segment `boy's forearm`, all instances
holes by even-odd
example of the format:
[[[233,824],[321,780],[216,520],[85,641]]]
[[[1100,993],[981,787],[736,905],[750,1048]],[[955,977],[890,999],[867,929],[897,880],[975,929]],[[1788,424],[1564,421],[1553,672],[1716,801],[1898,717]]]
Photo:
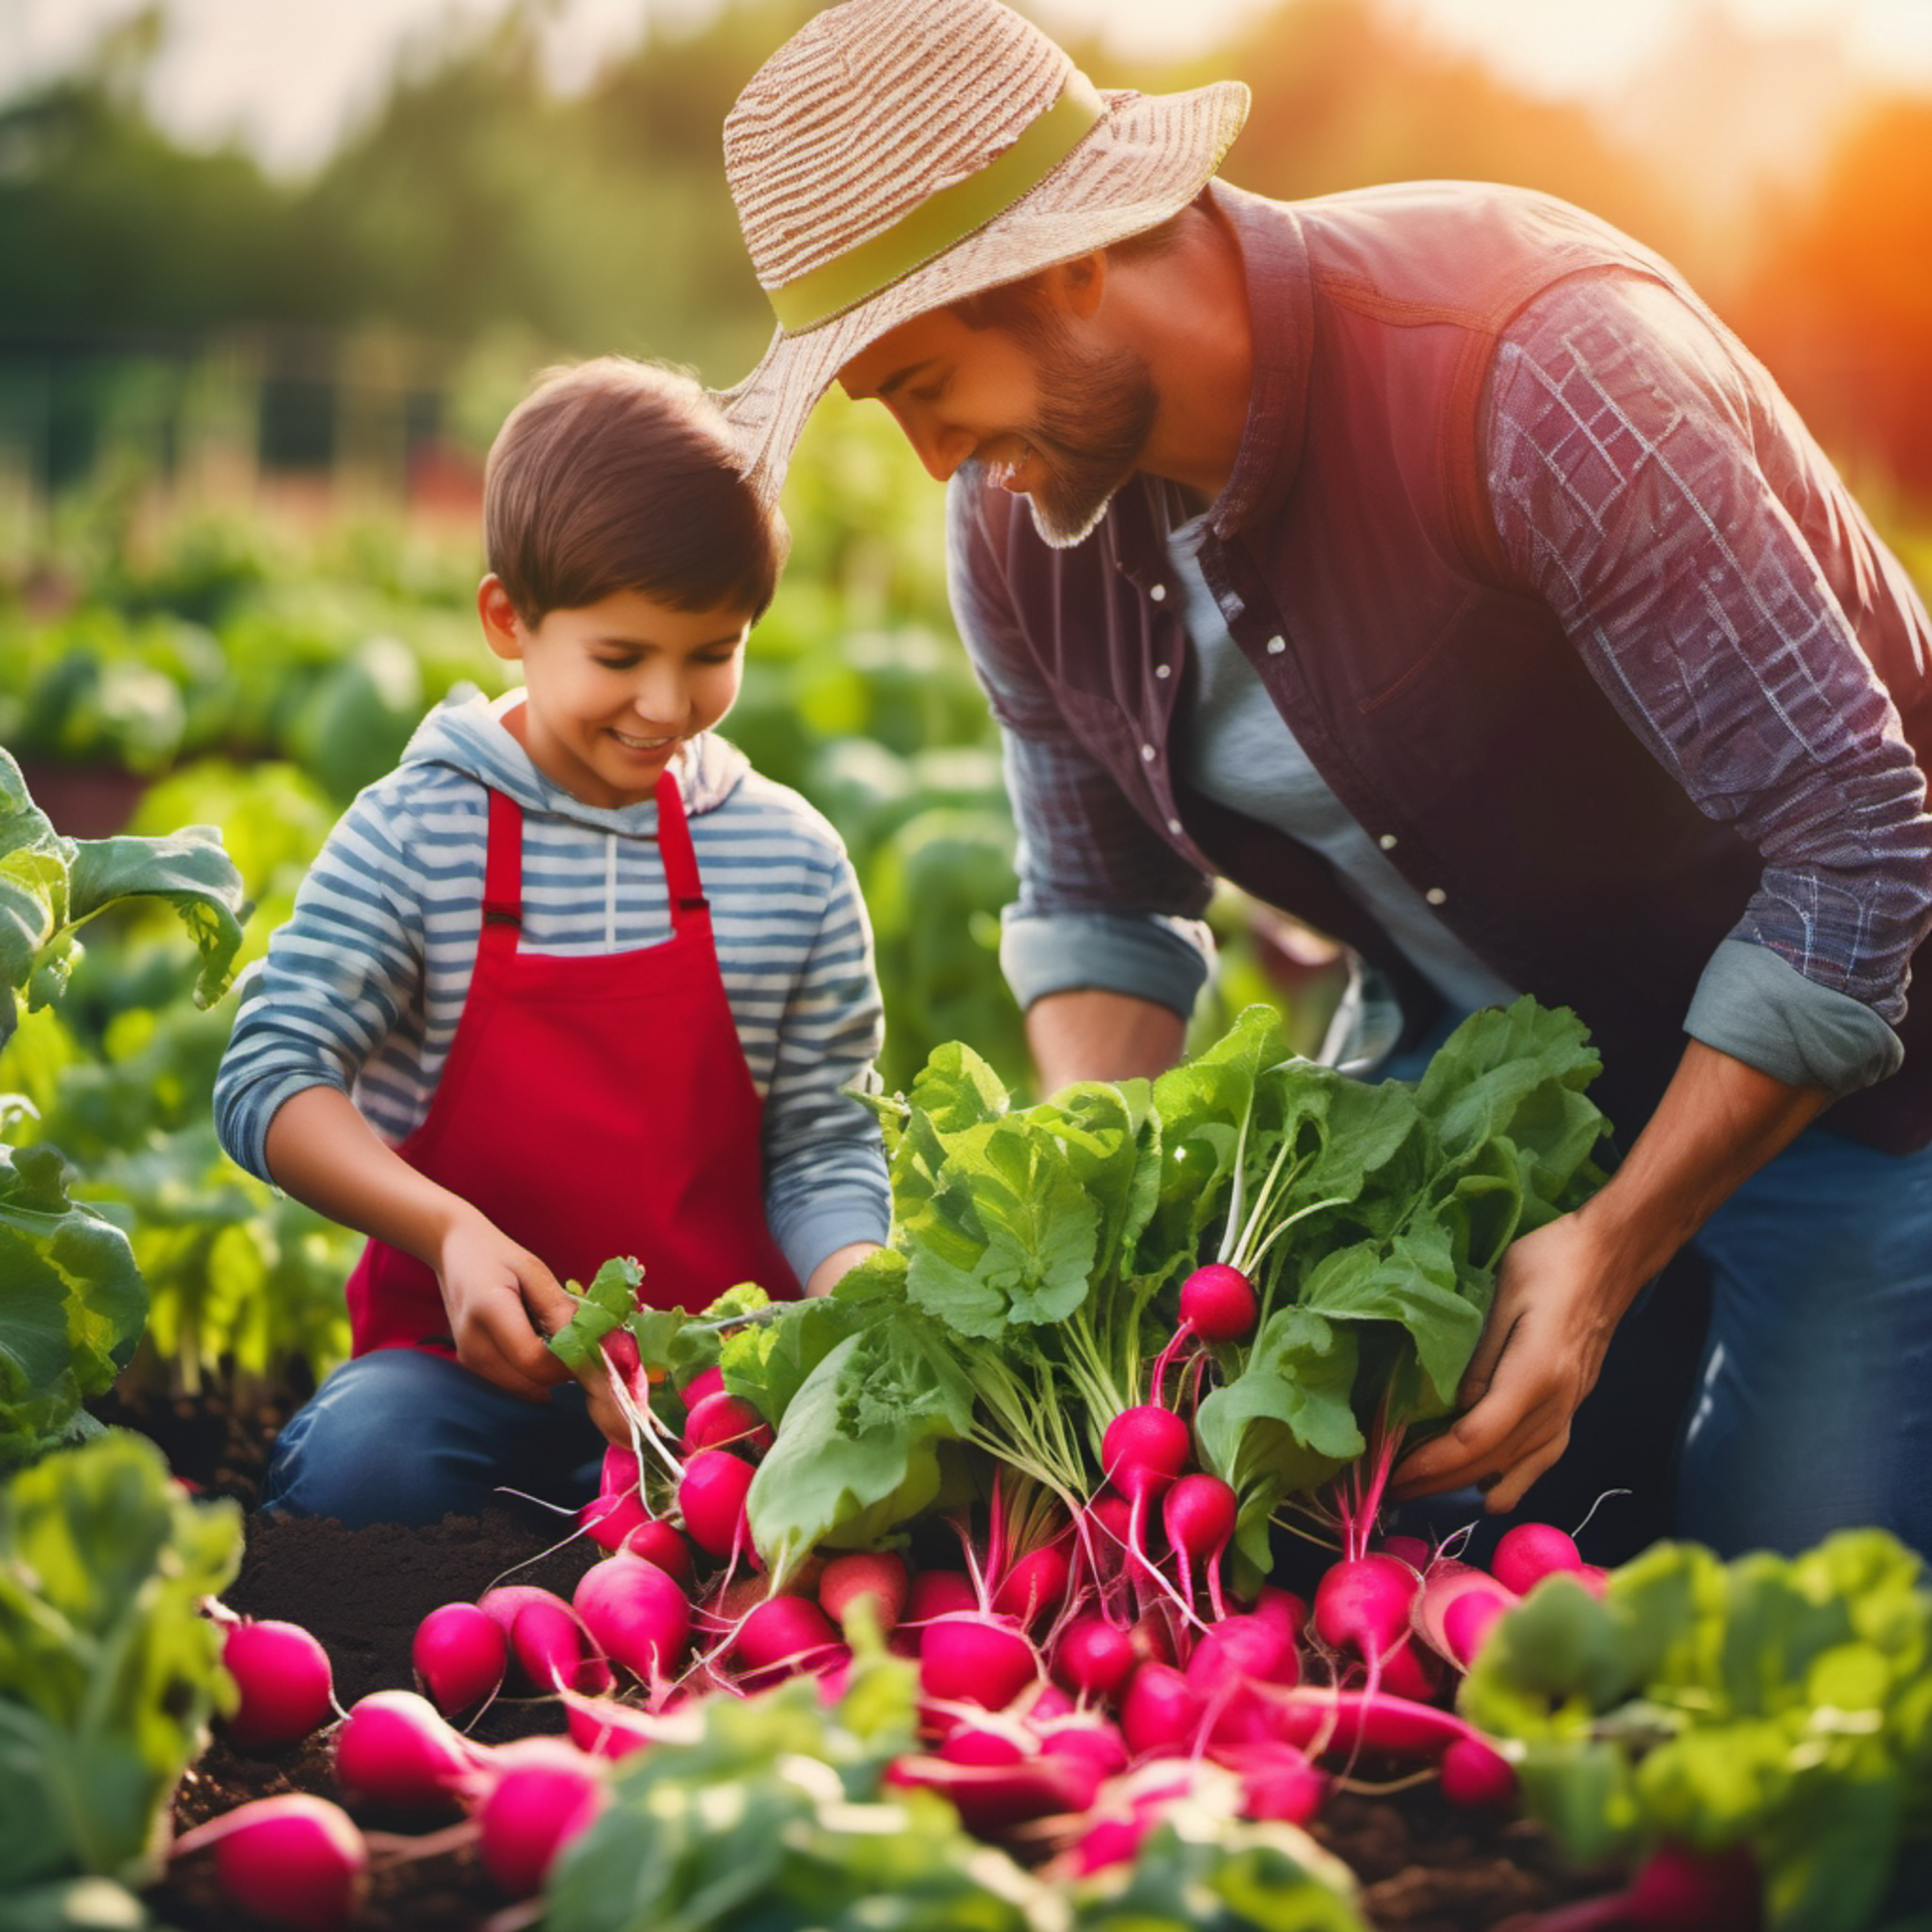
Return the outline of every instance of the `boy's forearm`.
[[[414,1169],[379,1138],[346,1095],[331,1085],[305,1088],[285,1101],[269,1123],[265,1143],[267,1165],[274,1183],[327,1217],[378,1239],[434,1268],[453,1229],[482,1218],[474,1207]]]

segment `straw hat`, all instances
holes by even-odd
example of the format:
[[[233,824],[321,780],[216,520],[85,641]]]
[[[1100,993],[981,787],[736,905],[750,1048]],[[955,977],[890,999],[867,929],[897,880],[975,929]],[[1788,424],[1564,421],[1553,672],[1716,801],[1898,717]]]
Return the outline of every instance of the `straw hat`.
[[[1248,89],[1231,81],[1167,96],[1097,89],[1052,41],[998,0],[847,0],[816,15],[772,56],[746,86],[724,123],[725,164],[748,251],[780,325],[762,360],[748,378],[722,398],[760,489],[774,495],[805,418],[841,367],[880,336],[915,316],[1151,228],[1186,206],[1212,176],[1247,115]]]

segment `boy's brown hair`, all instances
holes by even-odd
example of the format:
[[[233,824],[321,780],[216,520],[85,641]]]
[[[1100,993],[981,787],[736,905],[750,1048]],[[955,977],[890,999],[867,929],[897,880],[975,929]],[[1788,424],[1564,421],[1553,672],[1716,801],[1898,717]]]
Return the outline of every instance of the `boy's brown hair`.
[[[583,608],[632,590],[679,611],[737,609],[757,620],[770,603],[788,546],[788,532],[776,509],[764,509],[743,478],[728,426],[701,386],[679,370],[619,356],[606,356],[546,372],[498,431],[484,466],[483,517],[486,558],[524,623],[534,626],[552,611]]]

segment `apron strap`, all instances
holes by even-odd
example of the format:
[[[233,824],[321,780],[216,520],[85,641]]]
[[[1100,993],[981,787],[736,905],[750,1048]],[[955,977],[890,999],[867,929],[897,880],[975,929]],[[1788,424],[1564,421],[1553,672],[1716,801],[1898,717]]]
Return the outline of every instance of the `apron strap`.
[[[488,789],[488,831],[480,954],[514,954],[519,939],[522,913],[521,902],[522,812],[516,801],[504,791]]]
[[[673,929],[681,931],[688,925],[708,924],[708,899],[704,897],[678,783],[669,766],[660,775],[656,787],[659,850],[664,864]]]

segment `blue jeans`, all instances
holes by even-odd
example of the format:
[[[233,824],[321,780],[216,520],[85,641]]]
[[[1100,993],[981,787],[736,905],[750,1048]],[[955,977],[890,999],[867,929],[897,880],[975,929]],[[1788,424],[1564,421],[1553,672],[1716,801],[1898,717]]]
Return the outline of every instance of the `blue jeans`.
[[[570,1382],[554,1390],[549,1404],[521,1400],[447,1358],[410,1349],[383,1349],[351,1360],[334,1371],[284,1428],[274,1446],[258,1506],[275,1514],[336,1518],[351,1529],[378,1523],[431,1524],[448,1515],[478,1516],[501,1487],[575,1508],[598,1491],[605,1439],[587,1416],[581,1388]]]
[[[1434,1534],[1475,1522],[1469,1552],[1479,1560],[1511,1520],[1551,1520],[1574,1532],[1594,1507],[1600,1511],[1581,1540],[1593,1561],[1619,1563],[1660,1534],[1695,1538],[1727,1557],[1759,1547],[1795,1554],[1838,1527],[1883,1526],[1932,1562],[1932,1149],[1896,1157],[1846,1139],[1823,1124],[1811,1128],[1733,1193],[1620,1323],[1596,1389],[1579,1412],[1570,1449],[1510,1516],[1487,1518],[1473,1489],[1403,1506],[1403,1525]],[[1384,1077],[1417,1078],[1437,1040],[1389,1065]]]

